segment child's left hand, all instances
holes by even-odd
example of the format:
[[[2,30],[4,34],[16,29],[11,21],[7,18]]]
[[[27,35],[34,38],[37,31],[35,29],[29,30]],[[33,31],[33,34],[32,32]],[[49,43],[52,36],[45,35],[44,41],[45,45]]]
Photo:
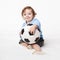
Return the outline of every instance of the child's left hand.
[[[34,34],[37,27],[37,25],[33,25],[30,29],[30,33]]]

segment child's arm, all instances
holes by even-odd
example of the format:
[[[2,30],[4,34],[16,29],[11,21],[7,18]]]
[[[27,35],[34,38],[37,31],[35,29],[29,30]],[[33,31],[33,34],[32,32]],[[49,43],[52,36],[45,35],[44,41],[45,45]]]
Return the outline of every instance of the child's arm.
[[[34,24],[30,29],[30,31],[33,35],[35,32],[35,31],[38,27],[38,26]]]
[[[30,32],[34,34],[36,29],[39,28],[39,30],[41,26],[39,21],[37,20],[39,19],[35,19],[33,23],[33,25],[30,30]]]

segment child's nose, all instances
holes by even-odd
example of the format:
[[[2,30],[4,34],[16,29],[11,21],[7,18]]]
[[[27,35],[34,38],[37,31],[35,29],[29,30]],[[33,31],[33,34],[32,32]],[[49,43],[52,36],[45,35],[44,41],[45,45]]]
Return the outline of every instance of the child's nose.
[[[25,16],[28,17],[28,14]]]

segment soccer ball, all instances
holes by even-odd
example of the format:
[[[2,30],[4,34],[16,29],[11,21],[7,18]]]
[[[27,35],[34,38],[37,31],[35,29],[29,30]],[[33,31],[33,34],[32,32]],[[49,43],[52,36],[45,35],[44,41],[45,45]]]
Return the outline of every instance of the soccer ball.
[[[30,32],[30,28],[34,25],[32,24],[27,24],[26,26],[22,28],[21,33],[21,37],[24,42],[28,44],[33,44],[37,42],[40,38],[40,30],[38,29],[36,29],[34,34],[31,34]]]

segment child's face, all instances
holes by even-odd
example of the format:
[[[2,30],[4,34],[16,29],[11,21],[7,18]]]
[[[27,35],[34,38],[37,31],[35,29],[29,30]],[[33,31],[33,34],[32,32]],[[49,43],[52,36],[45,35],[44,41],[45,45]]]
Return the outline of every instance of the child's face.
[[[29,22],[33,19],[33,14],[31,9],[26,9],[23,14],[24,21],[25,19],[28,23]]]

